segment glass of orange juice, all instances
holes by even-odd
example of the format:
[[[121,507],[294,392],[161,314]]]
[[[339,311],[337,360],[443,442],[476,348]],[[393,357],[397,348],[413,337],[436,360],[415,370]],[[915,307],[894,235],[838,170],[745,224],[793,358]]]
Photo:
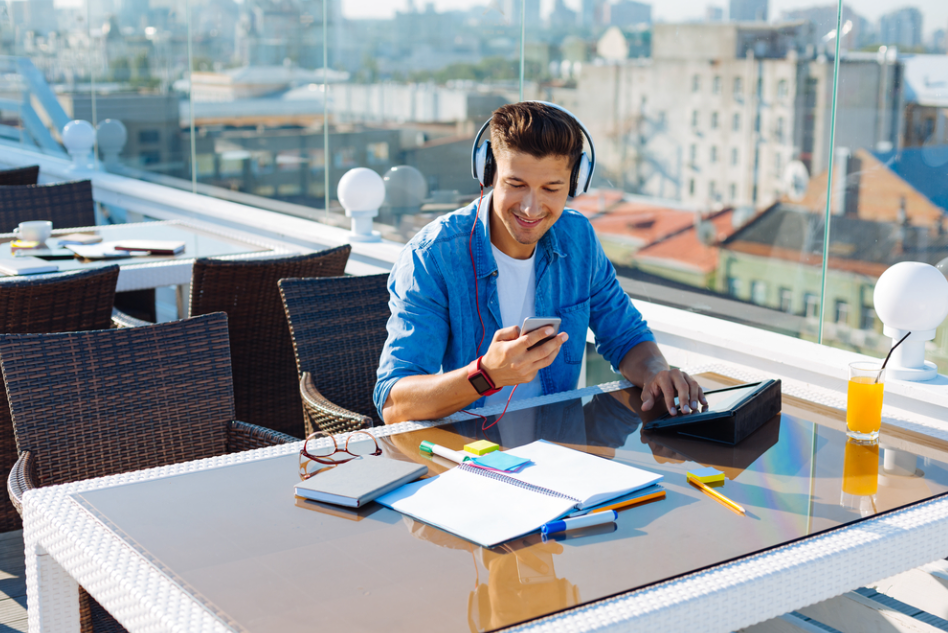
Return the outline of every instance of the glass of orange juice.
[[[847,434],[851,437],[858,440],[874,440],[878,438],[881,425],[881,418],[884,382],[884,370],[880,363],[868,361],[850,362],[847,402]]]

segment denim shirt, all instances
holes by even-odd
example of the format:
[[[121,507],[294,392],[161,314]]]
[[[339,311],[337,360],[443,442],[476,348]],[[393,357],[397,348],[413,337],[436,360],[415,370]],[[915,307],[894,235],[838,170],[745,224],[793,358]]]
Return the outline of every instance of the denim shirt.
[[[420,231],[403,249],[388,279],[391,315],[387,324],[388,336],[380,359],[373,399],[380,415],[393,385],[403,376],[445,373],[467,365],[487,351],[496,330],[502,327],[497,288],[498,269],[490,246],[486,222],[478,222],[469,245],[473,225],[477,220],[477,200],[468,206],[437,219]],[[538,243],[535,261],[536,284],[535,315],[542,317],[556,316],[562,318],[561,329],[570,336],[551,365],[539,371],[544,395],[574,389],[578,383],[588,327],[595,333],[596,349],[616,370],[626,353],[637,344],[655,339],[643,318],[619,284],[613,266],[606,257],[589,221],[575,210],[566,209]],[[481,206],[481,217],[489,214],[493,196],[486,195]],[[477,298],[472,263],[472,253],[477,273]],[[483,407],[484,397],[471,406]],[[479,324],[478,305],[484,328]],[[483,330],[483,345],[477,350]]]

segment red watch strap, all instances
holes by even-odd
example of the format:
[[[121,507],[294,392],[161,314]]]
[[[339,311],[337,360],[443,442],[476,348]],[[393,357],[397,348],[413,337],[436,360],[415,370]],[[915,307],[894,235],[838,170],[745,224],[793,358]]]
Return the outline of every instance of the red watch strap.
[[[502,390],[496,386],[491,378],[481,365],[482,356],[470,364],[468,372],[468,378],[481,396],[490,396]],[[478,385],[482,381],[489,387],[483,390]]]

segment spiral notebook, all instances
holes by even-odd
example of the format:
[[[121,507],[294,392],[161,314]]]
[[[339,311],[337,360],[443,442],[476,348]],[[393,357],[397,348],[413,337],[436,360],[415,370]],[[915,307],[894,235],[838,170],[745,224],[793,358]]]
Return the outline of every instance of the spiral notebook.
[[[408,484],[375,499],[380,503],[413,518],[438,527],[484,547],[491,547],[539,529],[541,525],[575,511],[594,506],[661,481],[661,475],[540,440],[505,452],[511,455],[530,459],[533,463],[517,474],[487,471],[468,464],[462,464],[436,477]]]

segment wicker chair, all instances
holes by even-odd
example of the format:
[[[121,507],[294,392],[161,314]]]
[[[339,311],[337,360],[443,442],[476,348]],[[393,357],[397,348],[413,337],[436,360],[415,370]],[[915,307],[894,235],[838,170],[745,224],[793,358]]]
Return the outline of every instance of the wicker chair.
[[[45,334],[0,335],[0,363],[6,383],[20,456],[8,479],[8,493],[19,511],[24,492],[33,488],[194,460],[212,456],[296,441],[288,435],[235,420],[226,314],[218,313],[191,319],[141,327],[100,331]],[[80,603],[83,631],[122,630],[116,621],[81,590]]]
[[[38,166],[29,166],[20,168],[6,170],[0,171],[0,186],[14,186],[37,185],[40,167]]]
[[[293,349],[277,282],[285,277],[335,277],[343,274],[351,249],[348,244],[340,247],[306,255],[260,260],[243,260],[199,259],[193,266],[191,285],[190,316],[220,311],[227,312],[235,395],[236,417],[246,422],[274,429],[301,438],[304,430],[297,375],[294,368]]]
[[[60,332],[104,329],[110,327],[113,300],[119,271],[118,265],[42,278],[10,278],[0,281],[0,333],[21,333]],[[6,391],[0,379],[0,473],[5,481],[18,456]],[[0,533],[20,529],[22,524],[18,512],[5,495],[0,500]]]
[[[12,232],[20,222],[35,220],[51,220],[54,228],[86,227],[96,225],[91,180],[48,185],[38,185],[14,187],[0,187],[0,232]]]
[[[297,361],[307,435],[318,430],[335,433],[382,424],[372,398],[380,355],[386,339],[386,324],[390,314],[386,274],[368,276],[319,279],[284,279],[279,282]]]

